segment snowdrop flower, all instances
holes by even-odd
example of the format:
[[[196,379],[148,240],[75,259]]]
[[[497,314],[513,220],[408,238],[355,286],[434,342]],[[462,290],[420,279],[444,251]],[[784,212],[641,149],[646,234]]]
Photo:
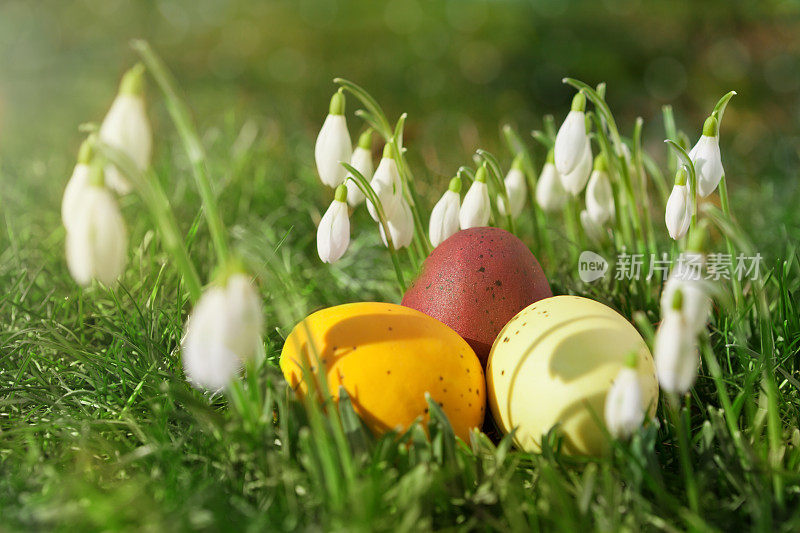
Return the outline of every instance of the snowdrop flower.
[[[610,220],[613,221],[615,214],[615,202],[607,170],[605,155],[600,154],[595,160],[595,166],[588,183],[586,191],[586,209],[590,217],[594,220],[597,225],[601,226]]]
[[[384,148],[383,155],[370,183],[370,185],[378,198],[383,209],[383,214],[387,219],[392,218],[401,206],[403,199],[402,183],[397,165],[393,153],[393,149],[391,144],[387,144]],[[372,202],[368,198],[366,203],[370,215],[377,223],[379,220],[378,213]]]
[[[510,169],[504,180],[506,191],[508,196],[511,209],[510,215],[515,218],[519,216],[524,206],[527,194],[527,185],[524,173],[522,167],[522,156],[518,155],[514,160]],[[502,196],[498,196],[497,201],[497,207],[500,214],[504,216],[507,214],[504,200]]]
[[[682,238],[687,232],[689,228],[691,220],[691,206],[687,184],[686,186],[687,174],[686,169],[680,168],[676,174],[674,186],[666,204],[665,215],[665,221],[670,237],[675,240]]]
[[[697,193],[703,198],[709,196],[717,187],[724,173],[719,145],[718,124],[716,117],[712,115],[704,123],[702,135],[690,152],[689,155],[695,167],[697,180]]]
[[[566,192],[563,187],[559,176],[553,161],[553,151],[550,150],[536,186],[536,199],[539,206],[546,212],[554,212],[560,210],[564,205],[567,199]]]
[[[316,140],[315,151],[315,158],[318,174],[324,185],[334,188],[343,183],[348,171],[342,166],[340,162],[350,162],[352,154],[351,141],[344,114],[345,108],[345,96],[341,88],[331,99],[328,113]]]
[[[212,286],[205,291],[195,306],[187,321],[181,345],[184,370],[189,382],[196,387],[215,391],[227,386],[238,375],[244,362],[257,360],[263,356],[263,344],[261,334],[263,326],[263,318],[260,299],[248,276],[242,273],[235,273],[230,275],[224,283]]]
[[[68,231],[75,212],[79,208],[82,197],[83,190],[88,186],[89,182],[91,165],[90,165],[93,155],[93,145],[94,139],[91,137],[84,141],[80,148],[77,163],[63,193],[61,212],[63,225]]]
[[[592,240],[596,242],[602,242],[605,238],[607,234],[603,226],[599,224],[590,216],[588,212],[585,209],[580,212],[580,221],[586,235]]]
[[[348,248],[350,240],[350,225],[347,201],[348,190],[343,183],[337,187],[334,199],[320,221],[317,231],[317,249],[319,257],[324,263],[334,263],[342,257]]]
[[[664,312],[662,321],[656,333],[654,345],[654,356],[657,376],[661,388],[670,393],[681,395],[686,393],[694,383],[698,374],[699,362],[699,354],[696,341],[696,326],[687,320],[687,316],[683,309],[683,293],[679,289],[673,293],[669,308]]]
[[[360,136],[358,144],[353,152],[350,163],[367,181],[372,180],[373,170],[373,164],[371,147],[372,145],[372,130],[369,129]],[[345,183],[347,190],[347,200],[349,205],[354,208],[360,204],[365,198],[364,194],[353,179],[350,179],[349,173]]]
[[[143,95],[144,69],[143,64],[137,64],[123,76],[117,96],[102,123],[99,132],[101,141],[124,152],[136,165],[142,171],[149,167],[152,147],[152,131],[147,117]],[[106,185],[122,195],[130,192],[131,187],[127,180],[115,166],[109,164],[106,168]]]
[[[429,235],[431,243],[435,247],[452,235],[459,231],[460,192],[462,187],[462,180],[458,177],[453,177],[450,182],[448,190],[443,195],[435,205],[431,213],[429,228]]]
[[[395,250],[401,249],[410,245],[414,235],[414,219],[409,205],[405,200],[401,200],[401,205],[392,217],[388,218],[387,224]],[[388,243],[386,237],[383,225],[379,224],[380,233],[384,245],[388,247]]]
[[[585,96],[580,92],[575,95],[572,101],[571,109],[558,131],[555,141],[554,150],[555,165],[559,173],[563,176],[571,173],[581,162],[585,152],[585,147],[588,143],[585,113]]]
[[[563,188],[568,192],[574,196],[579,195],[586,185],[592,170],[592,156],[590,142],[586,137],[581,158],[576,166],[574,166],[570,173],[566,174],[559,172]]]
[[[696,252],[683,252],[679,258],[677,264],[670,274],[662,292],[661,303],[662,313],[669,309],[678,291],[682,294],[682,306],[681,311],[685,318],[686,322],[698,331],[702,330],[705,326],[711,313],[711,299],[708,294],[706,283],[703,279],[702,268],[704,261],[703,253]]]
[[[464,200],[459,213],[459,222],[461,229],[486,226],[489,221],[491,213],[490,199],[486,182],[487,173],[488,173],[485,163],[476,172],[475,179],[465,195]]]
[[[68,228],[66,240],[66,257],[69,270],[76,282],[83,286],[88,286],[94,278],[106,285],[112,285],[122,273],[126,263],[127,247],[127,233],[124,221],[116,201],[111,192],[102,185],[102,168],[98,165],[93,165],[90,171],[89,183],[78,192],[78,208],[68,212],[64,227]]]
[[[611,435],[620,439],[629,438],[644,422],[646,408],[643,404],[643,396],[641,384],[636,368],[636,354],[633,353],[624,367],[618,373],[606,397],[604,411],[606,424]]]

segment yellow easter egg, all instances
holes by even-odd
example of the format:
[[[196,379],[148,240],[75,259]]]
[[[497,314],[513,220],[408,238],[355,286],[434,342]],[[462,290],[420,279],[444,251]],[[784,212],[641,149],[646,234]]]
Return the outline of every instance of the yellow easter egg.
[[[389,303],[363,302],[340,305],[315,312],[294,327],[286,341],[280,357],[280,366],[287,381],[300,395],[305,395],[309,388],[305,380],[313,376],[321,385],[323,375],[330,395],[338,400],[339,386],[343,387],[351,398],[356,412],[377,435],[394,428],[406,429],[418,417],[426,424],[429,418],[425,392],[438,403],[449,418],[456,435],[468,442],[470,428],[481,427],[485,408],[485,383],[482,367],[474,351],[457,333],[439,321],[411,308]]]
[[[498,425],[506,434],[515,428],[514,440],[519,447],[532,452],[540,452],[542,439],[556,424],[566,453],[576,455],[600,455],[608,448],[608,441],[597,421],[604,420],[604,402],[612,383],[631,352],[637,353],[637,367],[643,394],[643,410],[654,416],[658,398],[658,387],[653,359],[643,339],[634,326],[614,310],[596,301],[576,296],[556,296],[538,301],[518,313],[503,329],[493,344],[486,372],[490,407]]]

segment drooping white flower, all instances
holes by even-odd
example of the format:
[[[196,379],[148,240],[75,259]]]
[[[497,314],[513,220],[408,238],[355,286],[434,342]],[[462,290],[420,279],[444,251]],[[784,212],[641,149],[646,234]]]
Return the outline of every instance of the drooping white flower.
[[[144,65],[138,64],[126,73],[121,82],[118,94],[102,123],[99,132],[100,140],[107,144],[124,152],[136,165],[142,171],[149,167],[152,147],[152,130],[146,114],[145,102],[143,97]],[[126,178],[114,165],[108,165],[105,172],[107,186],[121,194],[130,192],[131,187]]]
[[[511,168],[504,179],[504,182],[511,208],[510,214],[514,218],[518,217],[522,211],[526,200],[527,192],[527,184],[522,165],[521,154],[514,159]],[[502,195],[498,195],[497,202],[498,212],[505,217],[507,214],[504,200]]]
[[[573,99],[570,111],[561,126],[556,136],[554,148],[554,159],[557,170],[563,176],[571,173],[579,164],[584,156],[585,147],[588,142],[585,113],[585,96],[579,92]]]
[[[702,253],[689,251],[681,254],[675,266],[670,273],[662,291],[661,304],[662,314],[670,309],[676,293],[680,290],[682,303],[681,312],[684,316],[687,323],[697,331],[703,330],[710,316],[712,304],[702,270],[705,259]]]
[[[585,209],[580,212],[580,221],[586,235],[593,241],[598,242],[602,242],[607,235],[606,230],[591,217]]]
[[[91,167],[90,164],[93,154],[93,139],[88,139],[83,142],[80,149],[77,163],[69,180],[64,191],[61,208],[62,221],[66,229],[69,230],[69,225],[73,219],[75,211],[79,208],[83,190],[87,187],[89,183]]]
[[[567,195],[564,189],[558,172],[553,162],[553,153],[551,149],[548,155],[547,160],[543,167],[536,186],[536,199],[539,206],[546,212],[555,212],[562,209],[567,199]]]
[[[603,226],[609,221],[613,221],[615,214],[615,203],[613,193],[606,166],[605,157],[601,154],[595,159],[595,168],[589,180],[586,191],[586,209],[589,215],[599,226]]]
[[[262,339],[263,317],[260,299],[248,276],[240,272],[229,276],[224,284],[211,286],[202,295],[188,318],[181,343],[184,371],[189,382],[196,387],[211,390],[218,390],[228,385],[237,376],[245,362],[263,357],[263,344]]]
[[[613,382],[606,397],[604,410],[606,426],[613,437],[623,439],[629,437],[640,428],[644,420],[647,406],[643,405],[644,400],[641,383],[636,368],[629,366],[625,366],[619,372]]]
[[[680,290],[674,293],[670,307],[663,312],[662,321],[656,332],[654,347],[654,357],[657,376],[661,388],[668,392],[681,395],[686,393],[694,383],[697,377],[699,365],[699,354],[696,341],[697,331],[695,325],[688,322],[686,314],[683,310],[682,294]]]
[[[408,203],[403,199],[400,206],[393,216],[388,218],[387,223],[394,248],[398,250],[410,245],[413,239],[414,233],[414,221],[412,212]],[[388,244],[384,230],[383,225],[379,224],[380,233],[384,245],[388,247]]]
[[[687,232],[689,228],[691,220],[692,207],[690,201],[688,188],[686,184],[687,174],[685,168],[681,168],[677,172],[673,189],[666,203],[665,216],[665,221],[670,237],[675,240],[681,239]]]
[[[592,156],[590,143],[588,137],[586,137],[582,155],[577,165],[574,166],[570,173],[564,174],[559,171],[563,188],[573,196],[579,195],[586,185],[591,173],[593,160]]]
[[[485,226],[488,224],[491,214],[491,209],[490,200],[486,178],[488,173],[485,164],[480,167],[476,173],[475,179],[465,195],[464,199],[459,212],[459,222],[461,229],[466,229]]]
[[[352,155],[352,145],[344,114],[345,106],[344,92],[340,89],[331,99],[328,113],[317,138],[315,148],[315,159],[318,173],[321,180],[327,186],[334,188],[343,183],[348,171],[340,164],[344,162],[350,162]]]
[[[435,247],[455,233],[459,231],[460,194],[462,183],[460,177],[455,177],[450,180],[449,188],[435,205],[431,213],[429,228],[429,235],[431,244]]]
[[[697,180],[697,191],[700,197],[707,197],[716,189],[724,173],[720,152],[717,119],[712,115],[705,122],[702,135],[689,154],[695,168]]]
[[[380,201],[384,214],[388,219],[393,217],[404,201],[403,197],[402,184],[397,164],[394,158],[392,146],[388,143],[384,148],[383,155],[370,183],[372,188]],[[375,207],[368,198],[366,203],[370,216],[377,222],[379,219],[377,211]]]
[[[113,284],[122,273],[126,263],[127,249],[127,233],[124,221],[114,196],[106,187],[95,185],[90,178],[90,183],[79,191],[78,208],[68,212],[65,225],[68,229],[66,239],[66,257],[70,273],[77,283],[83,286],[89,285],[94,278],[107,285]],[[103,172],[99,167],[96,172]]]
[[[337,187],[334,199],[320,221],[317,231],[317,248],[320,259],[326,263],[334,263],[342,257],[348,248],[350,240],[350,225],[347,201],[347,187],[343,184]]]
[[[357,146],[353,151],[350,163],[367,181],[371,181],[373,174],[373,164],[371,147],[372,145],[372,130],[369,129],[361,135]],[[347,190],[347,200],[349,205],[354,208],[360,204],[365,198],[364,194],[353,179],[350,179],[349,173],[345,183]]]

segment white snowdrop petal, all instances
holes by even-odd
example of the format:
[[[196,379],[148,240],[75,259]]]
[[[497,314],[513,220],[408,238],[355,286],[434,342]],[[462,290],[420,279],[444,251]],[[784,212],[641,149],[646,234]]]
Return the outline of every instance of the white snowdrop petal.
[[[580,162],[583,155],[584,146],[588,140],[586,129],[584,112],[572,110],[568,114],[557,134],[554,147],[554,154],[555,166],[560,174],[570,174]]]
[[[82,198],[83,191],[87,187],[89,182],[90,165],[80,163],[76,165],[64,191],[61,208],[62,220],[64,227],[68,230],[79,208]]]
[[[466,229],[485,226],[488,224],[491,214],[490,200],[486,183],[478,181],[474,181],[465,195],[459,214],[459,221],[461,229]]]
[[[370,151],[361,147],[357,147],[354,151],[350,162],[353,167],[361,173],[366,180],[371,180],[373,173],[373,166],[372,155]],[[347,179],[346,183],[347,189],[347,202],[351,207],[355,207],[364,201],[365,197],[363,193],[356,183],[351,179]]]
[[[610,220],[613,220],[615,207],[613,193],[608,175],[605,171],[595,170],[591,174],[586,191],[586,208],[588,213],[597,224],[601,226]]]
[[[667,201],[665,212],[665,223],[669,234],[672,239],[677,240],[683,237],[687,232],[690,225],[691,217],[691,206],[689,202],[689,193],[686,185],[674,185],[673,189]]]
[[[378,198],[383,208],[384,214],[388,219],[393,217],[403,201],[402,184],[395,159],[383,157],[374,173],[371,183],[370,184]],[[377,223],[378,219],[377,211],[371,202],[367,199],[366,203],[370,215]]]
[[[242,360],[257,360],[263,356],[262,332],[263,324],[263,315],[259,296],[249,277],[243,274],[235,274],[230,277],[224,290],[226,301],[226,346]]]
[[[224,289],[219,287],[210,287],[203,294],[190,315],[184,330],[184,337],[181,344],[183,365],[187,378],[194,386],[211,390],[218,390],[228,385],[240,373],[242,362],[226,344],[228,306]]]
[[[668,392],[676,394],[685,394],[691,387],[696,379],[699,366],[699,356],[696,344],[694,327],[686,322],[685,317],[677,311],[671,310],[666,313],[656,333],[654,348],[654,356],[657,376],[661,388]]]
[[[414,224],[413,215],[407,202],[402,201],[400,207],[392,217],[388,218],[387,223],[392,240],[395,249],[399,250],[410,245],[413,239],[414,229]],[[388,243],[386,237],[383,226],[379,224],[380,233],[384,245],[388,247]]]
[[[349,246],[350,236],[350,226],[347,203],[334,200],[329,207],[321,219],[317,232],[317,248],[320,259],[326,263],[333,263],[339,260],[344,254]]]
[[[699,269],[705,259],[701,254],[689,252],[684,252],[679,258],[676,265],[670,273],[662,291],[661,302],[662,314],[672,311],[672,304],[676,290],[680,288],[682,295],[682,313],[686,320],[697,332],[705,328],[711,312],[712,304],[702,274]]]
[[[129,94],[119,94],[115,99],[100,128],[99,135],[102,141],[126,153],[141,171],[149,167],[152,148],[152,133],[149,121],[146,114],[145,104],[142,97]],[[121,194],[125,194],[130,191],[130,185],[125,177],[112,165],[108,165],[105,170],[106,174],[106,184],[111,188]]]
[[[318,173],[322,182],[329,187],[336,187],[342,183],[347,175],[347,171],[341,162],[350,162],[352,155],[352,146],[344,115],[329,115],[326,118],[316,140],[315,149],[315,159]]]
[[[431,215],[429,229],[429,235],[431,242],[434,247],[438,245],[459,230],[460,195],[453,191],[447,190],[433,208]]]
[[[561,179],[553,163],[546,163],[543,168],[536,186],[536,199],[539,206],[546,212],[552,212],[560,210],[564,205],[567,199],[566,192],[562,186]]]
[[[592,170],[592,157],[590,143],[587,136],[585,140],[582,156],[570,173],[562,173],[559,169],[559,174],[561,178],[562,185],[565,190],[574,196],[578,195],[586,185]]]
[[[617,438],[626,438],[632,435],[643,423],[647,406],[643,405],[643,397],[641,385],[638,374],[634,369],[626,367],[621,369],[611,386],[605,402],[605,421],[610,433]]]
[[[66,254],[68,266],[71,274],[78,283],[85,286],[94,278],[105,284],[112,284],[122,273],[126,262],[127,252],[127,234],[125,224],[113,195],[105,188],[93,186],[87,186],[83,189],[80,207],[70,219],[66,243]]]
[[[263,357],[263,343],[262,339],[263,317],[260,298],[249,277],[244,274],[231,274],[224,287],[214,286],[208,288],[203,294],[187,320],[181,345],[184,369],[188,380],[197,387],[212,390],[217,390],[226,387],[240,372],[244,362]]]
[[[697,192],[702,197],[707,197],[716,189],[724,173],[719,145],[719,138],[715,137],[703,135],[692,150],[690,156],[695,167],[697,182]]]
[[[524,173],[519,168],[512,168],[505,177],[504,181],[509,200],[511,207],[511,216],[515,218],[519,216],[524,206],[527,193],[527,185]],[[503,197],[499,195],[497,201],[498,210],[500,214],[505,216],[507,214]]]

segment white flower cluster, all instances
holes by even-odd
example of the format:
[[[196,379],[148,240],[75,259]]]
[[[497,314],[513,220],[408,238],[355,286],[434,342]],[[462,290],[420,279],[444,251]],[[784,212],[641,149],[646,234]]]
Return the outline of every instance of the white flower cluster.
[[[705,120],[701,137],[690,151],[688,155],[692,162],[696,175],[696,195],[693,199],[687,183],[687,172],[685,167],[678,168],[673,189],[667,201],[665,216],[665,222],[671,239],[678,240],[685,236],[689,228],[694,208],[699,199],[706,198],[714,192],[723,178],[724,174],[719,143],[719,121],[714,113]]]
[[[66,258],[71,275],[80,285],[87,286],[95,279],[107,285],[114,284],[123,271],[127,255],[127,233],[125,223],[113,192],[126,195],[131,189],[129,182],[115,166],[103,163],[97,154],[94,146],[97,140],[123,152],[143,171],[150,165],[152,135],[143,100],[143,65],[136,65],[125,74],[120,85],[119,91],[100,128],[99,137],[92,136],[82,144],[77,163],[63,195],[61,210],[62,220],[67,233],[66,244]]]
[[[380,214],[384,217],[394,249],[400,249],[410,245],[414,235],[414,221],[411,206],[404,194],[403,183],[398,166],[398,155],[394,143],[386,143],[382,157],[373,174],[372,145],[372,131],[368,130],[361,135],[356,147],[352,148],[345,116],[345,99],[343,91],[339,91],[332,96],[328,114],[318,135],[315,147],[315,157],[318,174],[323,184],[335,189],[334,199],[322,217],[317,230],[317,248],[321,261],[332,264],[342,257],[349,246],[350,238],[349,212],[366,200],[366,207],[371,217],[378,223],[383,242],[388,247],[388,242]],[[368,183],[370,191],[377,199],[380,209],[364,193],[358,177],[349,172],[343,163],[349,163]]]

